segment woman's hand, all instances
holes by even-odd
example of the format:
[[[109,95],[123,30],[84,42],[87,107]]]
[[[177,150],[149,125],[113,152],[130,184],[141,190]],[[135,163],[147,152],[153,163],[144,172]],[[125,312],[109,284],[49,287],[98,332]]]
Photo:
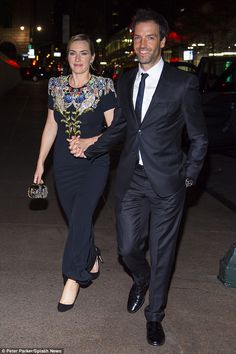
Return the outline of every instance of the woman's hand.
[[[37,184],[39,184],[43,183],[42,177],[44,170],[44,165],[39,163],[38,162],[34,176],[34,178],[33,182]]]
[[[76,157],[79,157],[86,158],[84,151],[91,145],[98,139],[100,135],[90,138],[82,138],[73,136],[71,139],[67,139],[69,143],[69,149],[71,153],[72,154]]]
[[[76,157],[85,157],[83,148],[82,147],[82,143],[80,146],[80,137],[73,136],[71,139],[67,139],[67,140],[69,143],[69,147],[70,153]],[[83,140],[85,140],[84,138]]]
[[[44,170],[44,163],[47,156],[53,144],[56,137],[58,127],[56,122],[54,118],[54,111],[50,109],[48,109],[48,113],[46,122],[42,136],[39,156],[37,162],[37,166],[34,175],[34,183],[38,184],[43,183],[42,178],[42,177]]]

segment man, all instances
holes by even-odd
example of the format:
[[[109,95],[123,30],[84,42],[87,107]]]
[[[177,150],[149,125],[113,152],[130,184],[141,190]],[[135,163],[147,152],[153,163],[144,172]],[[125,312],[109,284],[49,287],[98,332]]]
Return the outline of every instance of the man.
[[[118,84],[118,101],[122,111],[120,119],[115,117],[111,126],[97,142],[85,151],[86,157],[93,157],[107,147],[112,140],[112,133],[115,141],[118,135],[118,131],[124,129],[124,118],[127,122],[125,143],[121,156],[117,172],[116,183],[116,210],[119,253],[132,275],[134,282],[129,294],[127,308],[128,312],[135,313],[140,309],[144,302],[146,293],[149,288],[149,303],[145,310],[145,315],[147,322],[147,339],[148,343],[155,346],[162,345],[166,339],[161,322],[164,316],[172,267],[175,257],[176,243],[183,210],[186,188],[194,184],[202,167],[207,148],[207,141],[206,130],[198,90],[198,82],[195,76],[181,71],[164,62],[161,56],[161,50],[165,45],[166,37],[168,33],[168,25],[163,16],[151,10],[137,10],[133,26],[133,39],[134,49],[139,61],[139,67],[124,74]],[[182,130],[186,126],[190,144],[187,156],[182,151]],[[150,254],[150,266],[145,257],[144,247],[147,230]]]
[[[147,322],[147,342],[152,345],[162,345],[166,338],[161,324],[166,304],[170,277],[175,256],[176,244],[184,203],[186,188],[194,184],[202,167],[207,148],[207,137],[198,89],[198,82],[194,76],[175,69],[163,61],[160,50],[165,46],[166,37],[168,33],[168,24],[162,16],[150,10],[138,10],[133,25],[133,39],[134,49],[139,61],[139,68],[128,72],[120,79],[118,90],[118,99],[127,123],[126,142],[121,156],[117,174],[117,187],[116,194],[118,202],[116,208],[119,252],[133,276],[134,282],[129,294],[127,309],[129,313],[134,313],[140,309],[144,302],[146,292],[149,288],[149,304],[145,309],[145,315]],[[187,159],[181,147],[182,139],[182,129],[186,126],[190,143]],[[149,244],[151,267],[147,261],[143,249],[145,232],[149,221]],[[143,92],[140,96],[141,86],[145,87]],[[143,74],[149,74],[147,76],[142,79]]]

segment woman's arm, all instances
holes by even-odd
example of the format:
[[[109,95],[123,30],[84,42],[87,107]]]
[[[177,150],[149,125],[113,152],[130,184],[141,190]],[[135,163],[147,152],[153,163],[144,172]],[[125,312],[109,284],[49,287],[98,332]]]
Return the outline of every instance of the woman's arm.
[[[55,140],[57,132],[58,127],[56,122],[54,118],[54,111],[50,109],[48,109],[48,113],[46,123],[43,132],[42,136],[40,149],[36,170],[34,176],[34,183],[41,183],[44,170],[44,163]]]

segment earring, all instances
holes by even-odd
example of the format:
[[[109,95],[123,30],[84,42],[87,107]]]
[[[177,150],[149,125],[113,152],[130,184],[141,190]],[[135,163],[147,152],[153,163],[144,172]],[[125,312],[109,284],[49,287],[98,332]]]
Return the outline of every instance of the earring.
[[[90,65],[91,69],[95,71],[95,68],[93,66],[93,62],[90,62]]]

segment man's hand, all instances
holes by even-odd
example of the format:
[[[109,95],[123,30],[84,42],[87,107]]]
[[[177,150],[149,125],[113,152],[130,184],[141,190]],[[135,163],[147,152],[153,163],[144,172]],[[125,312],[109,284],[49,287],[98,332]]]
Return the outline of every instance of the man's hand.
[[[70,139],[67,139],[67,140],[69,143],[69,147],[70,153],[76,157],[85,158],[87,157],[84,154],[85,149],[87,148],[85,142],[85,141],[89,139],[82,139],[79,137],[74,136]]]

